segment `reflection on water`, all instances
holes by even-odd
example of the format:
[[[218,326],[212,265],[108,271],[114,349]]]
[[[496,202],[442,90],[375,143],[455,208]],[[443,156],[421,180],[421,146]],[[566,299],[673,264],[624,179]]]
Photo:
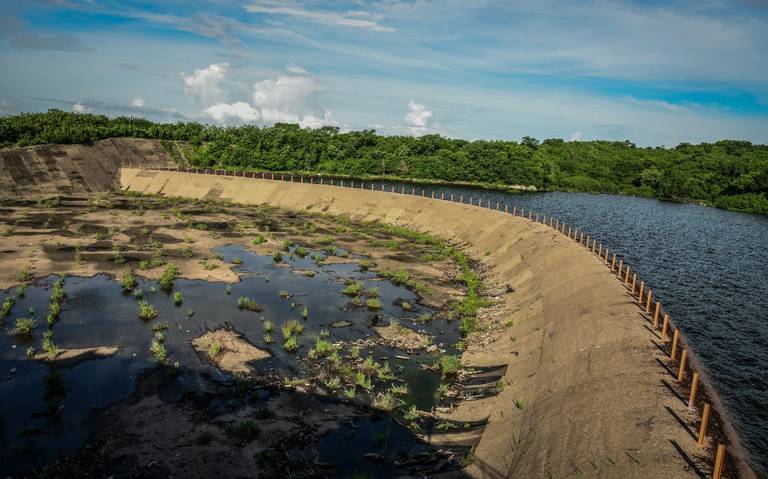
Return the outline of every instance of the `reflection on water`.
[[[152,281],[140,281],[136,287],[159,312],[157,319],[147,322],[138,317],[137,297],[123,290],[119,282],[103,274],[88,278],[68,277],[64,284],[65,300],[59,321],[53,327],[55,342],[59,349],[119,346],[118,352],[112,357],[61,364],[30,360],[26,354],[29,347],[39,352],[42,335],[47,328],[45,317],[54,277],[46,278],[29,287],[3,322],[0,334],[0,438],[0,458],[5,474],[15,474],[33,466],[45,464],[63,453],[72,453],[82,445],[88,434],[88,418],[94,411],[131,394],[138,376],[156,364],[149,350],[156,323],[167,323],[165,344],[169,364],[178,363],[184,373],[180,379],[191,389],[199,387],[197,374],[210,370],[190,346],[190,341],[207,331],[227,326],[239,331],[252,345],[272,351],[271,358],[256,363],[259,371],[275,371],[287,378],[308,373],[302,360],[322,330],[327,330],[333,341],[352,341],[372,335],[372,313],[365,308],[349,307],[350,298],[341,294],[347,279],[362,281],[366,288],[377,287],[383,307],[378,314],[399,319],[402,326],[412,327],[408,319],[433,311],[416,303],[417,297],[408,290],[377,278],[374,272],[362,272],[356,264],[325,265],[320,261],[325,255],[316,251],[304,258],[286,256],[282,263],[276,264],[271,256],[259,256],[237,246],[228,246],[217,251],[227,262],[239,256],[241,263],[235,269],[242,274],[241,281],[228,288],[225,284],[194,280],[176,280],[174,291],[183,292],[183,304],[175,305],[172,294],[164,292]],[[405,361],[401,376],[408,382],[415,404],[428,410],[436,403],[439,374],[419,370],[420,360]],[[297,353],[286,353],[280,342],[265,344],[263,319],[272,322],[277,332],[286,321],[298,320],[307,325]],[[435,337],[435,343],[454,344],[458,336],[456,325],[437,319],[428,324],[419,324],[418,328]],[[17,318],[30,315],[30,308],[34,308],[37,321],[32,339],[20,339],[9,334]],[[239,309],[236,299],[245,295],[264,307],[259,313]],[[407,354],[394,348],[376,347],[376,357]],[[408,313],[393,304],[398,297],[407,300],[415,306]],[[349,327],[330,328],[331,322],[347,320]],[[16,291],[12,289],[0,294],[0,302]],[[301,319],[304,306],[310,311],[307,319]],[[296,273],[312,269],[314,277]],[[281,297],[279,291],[289,291],[290,299]],[[401,426],[399,434],[409,434]]]

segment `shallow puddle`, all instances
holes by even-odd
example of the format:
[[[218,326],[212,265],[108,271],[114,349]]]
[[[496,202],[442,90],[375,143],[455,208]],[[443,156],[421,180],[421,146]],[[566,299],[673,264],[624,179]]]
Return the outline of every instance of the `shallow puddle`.
[[[427,411],[437,404],[440,373],[422,368],[435,360],[424,351],[410,352],[364,339],[379,337],[371,326],[393,324],[419,331],[431,338],[431,342],[451,354],[458,337],[457,324],[440,319],[419,323],[416,319],[435,312],[418,303],[417,295],[353,264],[322,264],[328,255],[321,251],[309,251],[301,258],[292,247],[278,262],[271,256],[257,255],[240,246],[225,246],[216,251],[227,262],[238,262],[234,269],[240,276],[240,282],[232,285],[195,280],[176,279],[172,291],[163,291],[156,282],[139,280],[133,291],[125,291],[118,281],[104,274],[88,278],[66,277],[64,284],[65,301],[59,318],[52,329],[56,346],[61,350],[117,346],[117,352],[111,356],[60,363],[31,359],[28,354],[41,352],[41,340],[47,328],[46,315],[55,275],[33,283],[20,298],[14,288],[0,294],[0,300],[17,295],[15,304],[3,322],[0,337],[0,405],[2,440],[0,459],[6,474],[17,475],[51,462],[55,457],[75,452],[88,439],[90,418],[103,408],[134,393],[137,379],[142,372],[158,366],[149,348],[160,331],[167,356],[164,367],[176,368],[173,391],[201,391],[209,380],[227,381],[229,377],[212,367],[207,354],[196,352],[189,343],[209,330],[233,329],[252,345],[271,353],[270,357],[249,363],[257,377],[312,378],[319,366],[306,357],[318,338],[341,344],[343,360],[349,361],[348,343],[364,341],[358,356],[365,359],[370,353],[377,363],[387,363],[399,384],[407,385],[408,393],[401,401]],[[331,474],[340,477],[357,472],[373,475],[394,475],[391,462],[381,462],[379,457],[363,457],[370,452],[392,457],[401,448],[418,448],[419,440],[385,413],[357,419],[354,427],[345,424],[319,441],[321,460],[334,464]],[[381,308],[371,309],[342,293],[350,282],[361,282],[366,291],[376,287]],[[280,328],[291,320],[305,326],[296,351],[288,352],[284,347]],[[28,339],[11,334],[17,318],[34,317],[37,323]],[[157,310],[157,318],[147,321],[138,318],[139,295]],[[239,297],[248,297],[261,307],[259,312],[239,308]],[[273,325],[270,344],[265,339],[267,321]],[[172,293],[180,291],[184,300],[178,305]],[[342,320],[347,327],[331,327]],[[381,390],[375,383],[372,391]]]

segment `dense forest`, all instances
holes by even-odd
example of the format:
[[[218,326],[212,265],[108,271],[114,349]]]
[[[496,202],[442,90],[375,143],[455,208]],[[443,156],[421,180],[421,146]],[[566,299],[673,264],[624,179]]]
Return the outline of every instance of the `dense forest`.
[[[537,140],[526,136],[520,141],[471,141],[428,135],[418,137],[377,135],[374,130],[340,132],[338,128],[301,129],[298,125],[220,127],[191,122],[157,123],[145,119],[70,113],[51,109],[47,112],[0,117],[0,147],[18,147],[50,143],[84,143],[112,137],[134,137],[183,142],[184,157],[193,165],[280,171],[308,171],[359,176],[371,176],[506,185],[532,185],[539,189],[637,195],[679,201],[695,201],[727,209],[768,214],[768,146],[730,140],[695,145],[683,143],[673,148],[653,147],[640,148],[628,141],[592,141],[566,142],[560,139]]]

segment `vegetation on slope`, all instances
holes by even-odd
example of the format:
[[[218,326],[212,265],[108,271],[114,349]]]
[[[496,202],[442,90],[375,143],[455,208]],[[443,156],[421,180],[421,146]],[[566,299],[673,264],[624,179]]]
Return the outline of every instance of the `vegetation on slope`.
[[[83,143],[113,137],[135,137],[184,142],[184,157],[193,165],[204,167],[224,167],[282,171],[308,171],[359,176],[371,175],[446,181],[512,185],[533,185],[540,189],[627,194],[682,201],[696,201],[732,210],[768,213],[768,146],[730,140],[695,145],[681,144],[673,148],[653,147],[638,148],[630,142],[600,141],[568,142],[559,139],[537,140],[526,136],[520,141],[469,141],[432,135],[419,137],[378,135],[372,130],[341,133],[338,128],[302,129],[296,125],[280,124],[265,128],[253,126],[219,127],[193,123],[156,123],[143,119],[122,117],[111,119],[104,116],[51,110],[46,113],[24,114],[0,118],[0,147],[56,143]],[[178,157],[177,148],[169,149]]]

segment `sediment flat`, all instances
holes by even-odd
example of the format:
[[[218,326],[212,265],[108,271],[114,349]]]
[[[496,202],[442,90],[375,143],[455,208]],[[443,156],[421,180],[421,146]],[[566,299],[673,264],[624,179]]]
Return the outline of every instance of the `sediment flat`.
[[[282,207],[349,216],[356,220],[379,220],[429,232],[455,242],[488,268],[486,282],[497,304],[480,316],[483,331],[470,338],[462,360],[465,365],[507,368],[500,383],[503,388],[497,396],[463,402],[446,417],[463,421],[488,419],[488,424],[475,451],[473,464],[463,471],[474,477],[697,477],[693,464],[702,472],[711,469],[709,449],[698,448],[693,437],[674,416],[687,423],[696,416],[664,384],[673,382],[662,352],[656,345],[659,336],[652,332],[634,300],[596,256],[554,230],[519,217],[472,206],[384,192],[265,180],[122,168],[120,172],[120,185],[133,191],[196,198],[226,199],[246,204],[267,203]],[[426,438],[433,442],[457,440],[459,433]]]

